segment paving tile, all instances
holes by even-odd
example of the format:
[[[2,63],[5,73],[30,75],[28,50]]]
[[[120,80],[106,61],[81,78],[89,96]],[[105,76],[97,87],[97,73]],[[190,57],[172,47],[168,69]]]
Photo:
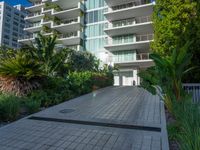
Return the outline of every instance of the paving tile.
[[[91,125],[86,125],[67,123],[43,121],[24,119],[20,120],[2,128],[0,128],[0,150],[67,150],[75,149],[73,150],[111,150],[161,150],[161,142],[162,137],[160,132],[147,131],[128,129],[124,129]],[[46,110],[33,115],[34,116],[55,118],[62,119],[70,119],[86,121],[92,121],[106,123],[113,123],[133,125],[141,125],[157,127],[161,127],[160,102],[157,96],[152,95],[142,89],[133,87],[111,87],[97,91],[96,97],[93,97],[93,94],[89,94],[50,108]],[[67,114],[60,113],[60,111],[65,109],[74,109],[74,112]]]

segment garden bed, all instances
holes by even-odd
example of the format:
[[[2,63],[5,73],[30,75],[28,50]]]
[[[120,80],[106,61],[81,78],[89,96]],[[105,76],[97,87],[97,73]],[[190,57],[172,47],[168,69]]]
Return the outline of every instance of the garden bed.
[[[169,136],[169,146],[170,150],[180,150],[178,142],[176,140]],[[167,126],[172,124],[175,123],[176,120],[174,118],[165,107],[166,120],[167,124]]]

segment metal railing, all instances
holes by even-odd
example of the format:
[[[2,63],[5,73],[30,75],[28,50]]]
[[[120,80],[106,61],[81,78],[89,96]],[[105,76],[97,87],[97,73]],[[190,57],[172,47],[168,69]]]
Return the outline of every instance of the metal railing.
[[[185,91],[192,94],[194,104],[195,103],[200,103],[200,83],[188,84],[190,83],[186,84],[183,84],[183,87]]]

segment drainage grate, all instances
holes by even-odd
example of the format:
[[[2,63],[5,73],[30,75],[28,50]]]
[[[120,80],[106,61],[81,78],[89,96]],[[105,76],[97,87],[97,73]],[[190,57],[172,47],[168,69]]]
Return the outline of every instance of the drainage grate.
[[[33,117],[27,118],[32,120],[47,121],[53,122],[70,123],[74,124],[89,125],[98,126],[107,127],[120,128],[127,129],[131,129],[147,131],[161,132],[161,128],[157,127],[142,126],[136,125],[119,124],[109,123],[96,122],[88,121],[75,120],[63,119],[52,118],[42,117],[37,117],[31,116]]]
[[[58,112],[65,114],[68,113],[71,113],[75,111],[74,109],[64,109]]]

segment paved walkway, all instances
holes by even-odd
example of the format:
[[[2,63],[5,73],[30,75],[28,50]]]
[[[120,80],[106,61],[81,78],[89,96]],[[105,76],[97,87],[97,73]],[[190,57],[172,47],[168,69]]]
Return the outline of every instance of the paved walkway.
[[[71,150],[73,149],[78,150],[86,149],[84,150],[160,150],[164,149],[168,150],[168,146],[166,136],[165,116],[163,112],[164,108],[158,97],[152,95],[140,88],[132,87],[109,87],[74,99],[74,100],[69,101],[40,112],[11,124],[0,129],[0,150],[65,150],[63,149]]]

